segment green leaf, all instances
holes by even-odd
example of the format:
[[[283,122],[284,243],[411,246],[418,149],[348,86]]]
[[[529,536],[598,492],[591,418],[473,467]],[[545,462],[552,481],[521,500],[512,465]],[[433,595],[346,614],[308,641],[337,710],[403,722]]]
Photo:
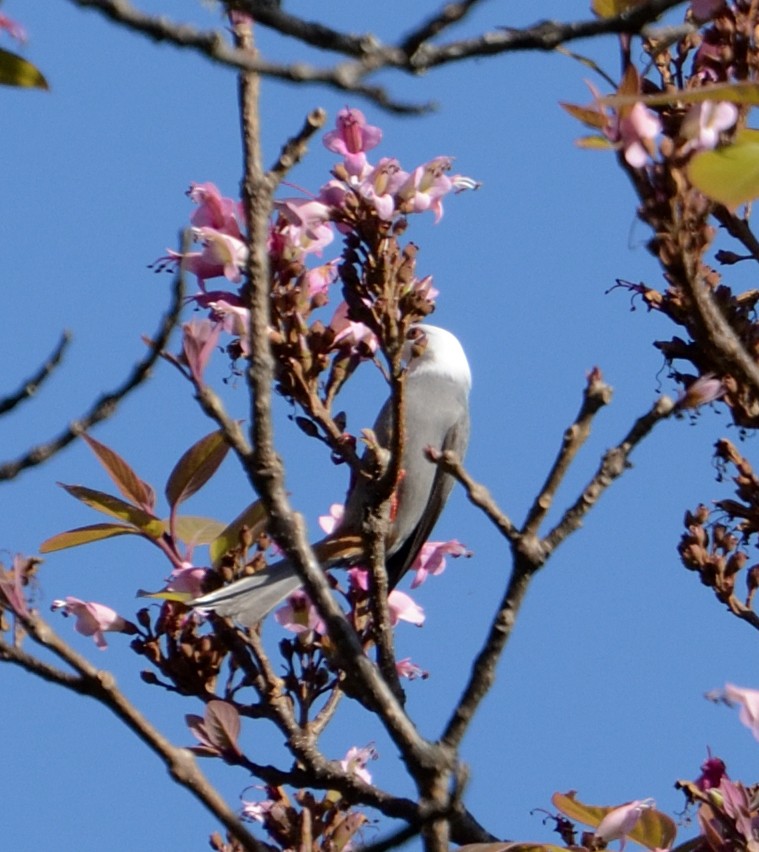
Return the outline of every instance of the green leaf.
[[[82,486],[59,483],[69,494],[93,508],[106,514],[127,522],[135,527],[137,531],[153,539],[159,538],[165,532],[165,524],[155,516],[112,495]]]
[[[233,520],[211,544],[209,550],[212,566],[217,567],[220,560],[227,552],[239,546],[240,534],[243,527],[247,527],[254,538],[261,534],[265,529],[268,522],[268,518],[261,501],[255,501]]]
[[[48,91],[49,86],[43,74],[31,63],[19,56],[4,49],[0,49],[0,84],[19,87],[39,88]]]
[[[202,438],[185,452],[172,471],[166,485],[165,494],[172,509],[198,491],[214,474],[227,454],[229,446],[224,439],[222,432],[218,430]]]
[[[138,505],[152,509],[155,504],[155,495],[152,487],[139,478],[136,473],[126,461],[117,453],[87,434],[83,434],[82,438],[90,447],[124,497]]]
[[[222,522],[209,518],[197,516],[181,516],[174,519],[174,532],[179,539],[188,545],[207,545],[219,537],[225,531],[225,526]]]
[[[139,534],[138,530],[131,526],[108,523],[103,523],[82,527],[57,534],[45,540],[39,547],[39,553],[46,553],[81,545],[125,534]]]
[[[708,197],[730,208],[734,208],[759,196],[759,130],[744,129],[737,134],[734,142],[711,151],[704,151],[695,155],[688,166],[688,176],[693,185]]]

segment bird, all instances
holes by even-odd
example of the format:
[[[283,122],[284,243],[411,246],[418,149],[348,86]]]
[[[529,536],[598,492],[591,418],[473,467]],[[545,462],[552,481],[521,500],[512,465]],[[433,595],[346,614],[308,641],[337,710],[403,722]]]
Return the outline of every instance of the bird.
[[[390,589],[394,588],[413,563],[432,531],[454,485],[454,478],[426,457],[428,447],[439,452],[452,451],[460,460],[465,456],[470,434],[469,397],[472,381],[470,367],[462,345],[452,333],[435,325],[417,324],[411,328],[415,338],[404,345],[404,359],[406,363],[405,396],[405,431],[400,476],[392,501],[391,519],[385,543],[386,567]],[[303,585],[293,565],[286,559],[191,601],[189,605],[204,613],[212,611],[248,626],[255,625]],[[359,474],[348,494],[342,521],[332,533],[314,545],[314,551],[324,569],[360,564],[363,553],[361,528],[369,485]],[[391,446],[393,426],[393,402],[391,397],[382,406],[373,427],[378,444],[386,449]]]

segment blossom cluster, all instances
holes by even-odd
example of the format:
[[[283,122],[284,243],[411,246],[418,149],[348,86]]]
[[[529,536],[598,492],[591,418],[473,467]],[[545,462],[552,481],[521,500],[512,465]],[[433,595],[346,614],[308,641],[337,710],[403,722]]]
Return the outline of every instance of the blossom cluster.
[[[340,281],[349,287],[350,252],[346,249],[341,257],[322,261],[323,251],[340,235],[353,252],[357,244],[371,243],[375,235],[385,236],[401,230],[398,223],[410,215],[431,211],[437,223],[443,215],[443,200],[448,194],[478,187],[476,180],[451,172],[452,158],[442,155],[407,171],[396,158],[384,157],[372,164],[367,155],[382,141],[381,128],[369,124],[361,111],[347,107],[338,113],[335,129],[324,135],[325,148],[343,158],[332,170],[331,177],[315,195],[277,199],[267,241],[272,280],[273,333],[289,328],[294,306],[302,325],[312,311],[327,305],[331,286]],[[208,311],[213,325],[236,337],[235,354],[246,355],[249,314],[241,291],[248,254],[241,203],[223,196],[213,183],[192,183],[187,195],[197,206],[190,219],[192,239],[200,245],[199,250],[182,253],[171,249],[152,266],[157,270],[175,270],[180,264],[197,278],[199,291],[191,297],[197,306]],[[372,302],[372,294],[353,292],[354,298],[337,303],[327,324],[330,348],[372,355],[378,344],[373,331],[355,316],[356,304]],[[403,276],[402,289],[429,304],[419,315],[430,312],[437,293],[430,277]],[[221,278],[237,289],[209,289],[208,281]],[[186,326],[186,336],[198,337],[198,325]]]

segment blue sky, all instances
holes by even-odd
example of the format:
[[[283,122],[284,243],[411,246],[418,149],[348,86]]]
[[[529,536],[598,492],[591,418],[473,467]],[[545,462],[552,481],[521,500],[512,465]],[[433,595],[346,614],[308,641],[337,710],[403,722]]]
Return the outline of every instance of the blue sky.
[[[440,102],[437,113],[404,119],[332,91],[265,82],[263,96],[265,162],[316,105],[333,115],[348,102],[385,131],[380,152],[412,167],[442,153],[456,156],[456,170],[483,181],[480,191],[448,199],[442,222],[418,216],[408,235],[421,246],[418,271],[433,274],[440,295],[434,321],[460,336],[473,368],[472,439],[467,465],[513,519],[521,521],[578,407],[586,371],[597,364],[616,391],[557,498],[554,520],[592,474],[604,449],[617,442],[660,392],[674,392],[652,341],[674,333],[660,317],[631,309],[624,292],[605,293],[618,277],[659,285],[659,272],[645,249],[646,229],[636,222],[634,196],[610,154],[580,151],[573,142],[582,131],[557,103],[587,101],[586,68],[561,55],[518,54],[447,67],[417,79],[382,75],[397,96]],[[759,685],[750,629],[728,616],[680,565],[676,551],[684,509],[728,495],[710,463],[710,445],[728,430],[725,414],[706,410],[694,425],[685,420],[664,423],[634,455],[634,467],[606,494],[581,531],[564,544],[532,586],[494,687],[463,747],[472,772],[466,803],[493,833],[516,839],[551,839],[532,808],[549,807],[552,792],[576,789],[584,800],[606,805],[652,795],[667,813],[681,809],[673,780],[696,775],[708,745],[726,760],[733,777],[752,782],[758,747],[729,711],[706,703],[702,693],[726,682]],[[234,74],[196,56],[147,42],[65,2],[40,4],[8,0],[2,9],[28,26],[27,54],[48,75],[50,93],[3,91],[1,230],[7,316],[1,343],[6,391],[32,372],[65,327],[75,334],[66,362],[38,397],[2,421],[3,457],[12,458],[32,442],[46,440],[120,378],[143,351],[140,335],[152,332],[168,300],[170,279],[146,268],[175,238],[191,211],[184,192],[191,181],[212,181],[232,196],[240,183],[240,151]],[[10,848],[204,848],[215,821],[171,781],[152,755],[99,706],[4,666],[0,671],[6,719],[3,835]],[[426,734],[438,733],[468,674],[508,575],[508,550],[494,529],[458,492],[438,525],[439,538],[459,537],[476,553],[418,591],[428,624],[398,630],[399,654],[413,656],[432,676],[408,686],[410,711]],[[211,429],[176,373],[166,365],[94,435],[130,460],[142,477],[160,487],[183,449]],[[49,534],[98,520],[54,485],[58,481],[108,488],[108,480],[85,446],[75,445],[50,463],[4,486],[0,547],[31,554]],[[143,543],[118,540],[48,556],[41,575],[40,606],[69,593],[133,613],[135,589],[159,587],[169,568]],[[344,493],[342,473],[287,420],[287,407],[279,405],[276,431],[293,501],[311,523]],[[182,717],[201,708],[142,685],[127,639],[115,635],[104,654],[60,620],[55,627],[104,668],[175,743],[192,743]],[[338,759],[352,745],[376,741],[381,759],[371,766],[380,785],[408,794],[398,758],[374,723],[349,708],[324,739],[325,754]],[[484,4],[460,32],[589,14],[583,1]],[[410,3],[388,0],[375,21],[376,5],[331,0],[325,13],[333,24],[390,38],[406,27]],[[250,499],[247,483],[229,458],[220,477],[190,502],[188,510],[230,520]],[[351,423],[369,425],[385,393],[378,382],[346,391]],[[334,157],[318,142],[290,180],[314,191],[325,181]],[[215,27],[219,19],[199,3],[145,0],[144,9]],[[325,60],[321,55],[262,32],[260,46],[270,58]],[[233,803],[249,781],[243,773],[205,761],[202,765]],[[250,726],[243,735],[256,759],[281,759],[277,734]],[[616,47],[610,39],[574,46],[615,74]],[[234,415],[245,412],[244,387],[233,382],[223,391]],[[286,0],[287,9],[313,15],[312,3]]]

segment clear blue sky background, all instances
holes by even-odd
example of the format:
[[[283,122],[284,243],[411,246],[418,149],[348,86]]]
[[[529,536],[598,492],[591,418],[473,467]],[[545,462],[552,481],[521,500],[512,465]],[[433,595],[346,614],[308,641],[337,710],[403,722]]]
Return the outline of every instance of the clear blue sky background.
[[[658,269],[643,248],[648,234],[635,219],[633,194],[610,154],[579,151],[573,144],[582,129],[559,108],[558,101],[586,102],[588,70],[561,55],[520,54],[452,66],[420,78],[382,77],[399,97],[439,101],[439,111],[422,118],[398,118],[334,91],[265,82],[263,100],[266,163],[312,107],[359,106],[386,134],[377,155],[397,156],[409,168],[440,154],[455,155],[457,170],[484,181],[480,192],[449,199],[441,224],[417,216],[408,235],[421,245],[419,270],[432,273],[441,292],[434,321],[459,335],[474,367],[473,436],[467,465],[513,519],[521,521],[577,409],[587,370],[597,364],[616,390],[557,500],[557,512],[575,498],[606,448],[618,441],[660,392],[673,392],[651,340],[673,333],[661,317],[633,311],[625,293],[604,294],[617,277],[659,283]],[[759,686],[754,635],[726,613],[680,564],[676,552],[684,509],[727,495],[710,462],[710,446],[727,428],[726,415],[706,410],[695,424],[667,422],[635,453],[634,465],[536,579],[491,693],[463,747],[472,775],[466,801],[479,820],[498,836],[550,840],[533,808],[548,807],[552,792],[576,789],[584,800],[607,805],[652,795],[666,812],[681,810],[674,779],[695,776],[708,744],[727,761],[733,777],[755,781],[758,747],[730,711],[706,703],[702,693],[727,681]],[[0,221],[6,315],[0,346],[7,392],[35,369],[65,327],[76,335],[65,364],[40,396],[2,421],[2,455],[9,459],[80,414],[96,394],[115,385],[143,351],[140,334],[152,333],[167,302],[170,279],[146,269],[175,239],[192,208],[183,193],[191,181],[215,181],[225,194],[235,195],[241,174],[234,74],[190,53],[154,45],[66,2],[7,1],[2,10],[25,23],[31,36],[26,52],[52,83],[49,94],[4,89]],[[101,707],[8,667],[0,668],[4,721],[3,845],[10,849],[203,849],[216,822],[167,777],[159,762]],[[476,552],[418,591],[429,618],[425,628],[399,627],[398,650],[431,671],[431,678],[408,686],[410,711],[426,734],[437,735],[466,677],[508,576],[508,549],[488,522],[456,492],[438,528],[439,538],[458,537]],[[181,451],[211,429],[175,371],[162,364],[152,381],[93,433],[128,458],[143,477],[160,487]],[[78,445],[3,488],[0,547],[31,554],[49,534],[99,520],[54,485],[57,480],[107,488],[110,482],[85,447]],[[41,575],[41,607],[66,594],[107,602],[126,614],[135,612],[135,589],[160,587],[169,568],[145,543],[123,539],[49,556]],[[113,636],[104,654],[62,620],[55,625],[98,664],[114,670],[122,687],[175,743],[192,743],[182,715],[202,708],[143,685],[126,637]],[[289,423],[280,405],[277,432],[294,502],[312,522],[344,493],[343,473]],[[381,786],[409,794],[398,758],[376,725],[348,707],[323,740],[326,754],[339,759],[351,745],[376,741],[381,757],[371,768]],[[379,5],[331,0],[317,10],[334,24],[391,38],[435,3],[389,0]],[[589,15],[584,0],[484,4],[457,34],[550,17],[573,19]],[[231,458],[217,481],[194,498],[188,510],[230,520],[252,497]],[[354,429],[370,423],[385,391],[375,379],[347,393]],[[216,27],[220,20],[199,3],[145,0],[145,10]],[[291,180],[314,191],[325,180],[334,157],[318,143]],[[282,760],[277,733],[247,722],[243,740],[256,760]],[[250,779],[208,760],[202,764],[233,804]],[[325,58],[262,32],[260,46],[274,60]],[[616,74],[616,45],[609,39],[575,46]],[[245,413],[244,387],[225,391],[232,412]],[[286,0],[289,10],[315,15],[314,3]]]

